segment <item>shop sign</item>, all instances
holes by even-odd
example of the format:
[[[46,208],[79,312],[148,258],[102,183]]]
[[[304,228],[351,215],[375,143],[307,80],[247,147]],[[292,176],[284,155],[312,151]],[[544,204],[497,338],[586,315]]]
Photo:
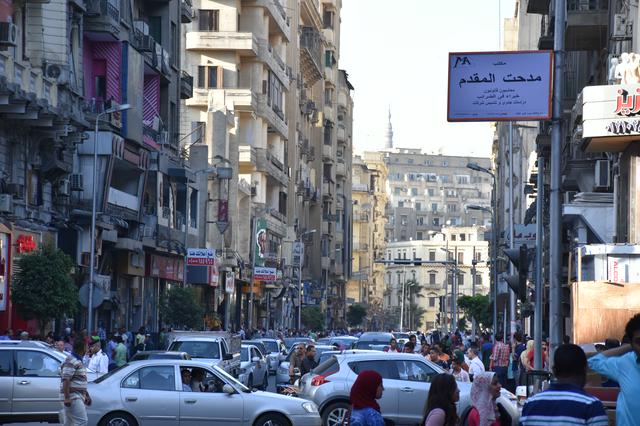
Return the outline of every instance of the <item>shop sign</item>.
[[[184,260],[177,258],[169,257],[153,254],[149,254],[149,267],[148,276],[175,281],[182,281],[184,274]]]
[[[293,246],[292,255],[293,253],[292,265],[298,269],[301,265],[303,261],[304,257],[304,243],[300,242],[295,242],[294,241]]]
[[[235,289],[235,277],[233,273],[226,273],[225,280],[225,292],[229,294],[230,294],[234,293]]]
[[[265,265],[265,261],[267,257],[267,222],[265,218],[256,219],[256,224],[255,229],[256,233],[254,236],[254,267],[262,267]]]
[[[583,89],[582,96],[583,138],[594,138],[617,137],[622,141],[631,136],[640,135],[640,84],[632,85],[616,85],[590,86]]]
[[[275,281],[277,278],[277,269],[269,267],[254,267],[253,274],[253,279],[257,281]]]
[[[449,53],[448,73],[449,71],[447,118],[449,122],[468,121],[521,121],[546,120],[551,117],[553,51],[506,51],[504,52],[493,52]]]
[[[209,266],[214,264],[215,254],[215,250],[206,248],[188,248],[187,251],[187,265],[202,266]]]
[[[32,235],[23,235],[18,236],[16,240],[16,253],[19,254],[29,253],[35,251],[37,247],[36,243]]]
[[[219,277],[218,260],[214,258],[214,263],[209,268],[209,285],[213,287],[217,287],[219,284]]]

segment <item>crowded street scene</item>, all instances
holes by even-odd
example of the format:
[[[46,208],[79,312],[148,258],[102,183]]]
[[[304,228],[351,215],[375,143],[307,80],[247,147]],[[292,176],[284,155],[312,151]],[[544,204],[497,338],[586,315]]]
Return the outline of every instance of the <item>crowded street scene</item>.
[[[23,0],[0,0],[0,424],[80,426],[348,426],[640,426],[640,202],[640,148],[640,10],[638,0]]]

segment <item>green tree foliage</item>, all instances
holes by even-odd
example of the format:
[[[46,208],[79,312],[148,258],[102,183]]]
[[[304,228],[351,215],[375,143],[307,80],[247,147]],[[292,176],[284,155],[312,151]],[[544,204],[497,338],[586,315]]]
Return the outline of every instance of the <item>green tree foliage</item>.
[[[76,312],[78,301],[78,289],[74,282],[72,275],[74,264],[72,259],[60,250],[51,246],[45,246],[38,250],[21,256],[17,261],[17,267],[13,277],[11,296],[21,315],[26,319],[38,319],[42,334],[48,322],[66,315],[71,315]]]
[[[478,295],[474,296],[462,296],[458,298],[458,307],[464,313],[467,318],[475,318],[476,322],[484,329],[491,327],[492,323],[492,314],[490,308],[490,301],[489,296],[483,295]]]
[[[204,309],[196,301],[196,295],[194,289],[190,287],[172,287],[163,298],[160,307],[160,311],[163,317],[163,321],[167,324],[180,328],[184,327],[191,328],[201,328],[203,324]]]
[[[361,325],[363,321],[367,314],[367,310],[366,307],[360,304],[355,304],[350,306],[349,305],[346,316],[347,321],[350,326],[355,327]]]
[[[307,306],[302,308],[301,315],[301,321],[303,325],[306,329],[313,330],[322,330],[324,327],[324,316],[319,307],[315,306]]]

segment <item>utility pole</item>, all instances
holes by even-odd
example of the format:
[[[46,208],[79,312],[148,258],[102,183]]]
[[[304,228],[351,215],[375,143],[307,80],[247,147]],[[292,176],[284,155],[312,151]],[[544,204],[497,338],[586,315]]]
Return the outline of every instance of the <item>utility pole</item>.
[[[555,350],[560,344],[562,340],[561,285],[562,251],[562,245],[561,241],[562,229],[561,200],[561,177],[563,118],[562,100],[564,85],[564,57],[566,6],[566,0],[555,0],[554,51],[553,117],[552,122],[551,147],[550,214],[550,272],[549,276],[550,282],[549,302],[550,310],[550,366],[552,362]]]
[[[258,218],[254,216],[252,226],[252,235],[250,239],[251,244],[251,253],[252,273],[250,283],[250,291],[248,303],[248,329],[252,329],[253,319],[253,311],[254,291],[255,277],[256,249],[256,245],[258,244],[257,237],[257,226]]]
[[[514,161],[513,148],[513,124],[510,120],[508,128],[509,161],[509,175],[508,179],[509,185],[509,206],[508,210],[509,214],[509,248],[511,249],[515,248],[514,239],[515,234],[514,229],[514,169],[513,165]],[[506,325],[504,331],[504,342],[507,343],[507,336],[512,334],[514,331],[514,325],[516,317],[516,306],[517,300],[515,292],[508,290],[509,294],[509,334],[507,331]],[[514,268],[512,264],[510,267],[510,274],[514,274]],[[506,316],[505,318],[505,325],[506,323]]]
[[[544,157],[539,156],[537,160],[537,167],[538,171],[537,180],[536,220],[536,260],[535,269],[536,273],[535,292],[534,323],[534,348],[534,370],[542,370],[542,322],[544,281],[542,268],[543,242],[543,234],[544,230],[543,217],[544,193]]]

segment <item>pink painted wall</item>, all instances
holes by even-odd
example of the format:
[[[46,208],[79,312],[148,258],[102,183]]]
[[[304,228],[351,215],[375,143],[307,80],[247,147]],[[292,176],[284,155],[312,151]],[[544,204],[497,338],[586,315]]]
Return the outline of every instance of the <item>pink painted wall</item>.
[[[95,97],[94,78],[99,73],[106,73],[107,78],[106,83],[106,98],[121,103],[121,80],[122,44],[119,42],[94,42],[84,39],[84,60],[83,69],[85,77],[85,96],[89,99]]]

